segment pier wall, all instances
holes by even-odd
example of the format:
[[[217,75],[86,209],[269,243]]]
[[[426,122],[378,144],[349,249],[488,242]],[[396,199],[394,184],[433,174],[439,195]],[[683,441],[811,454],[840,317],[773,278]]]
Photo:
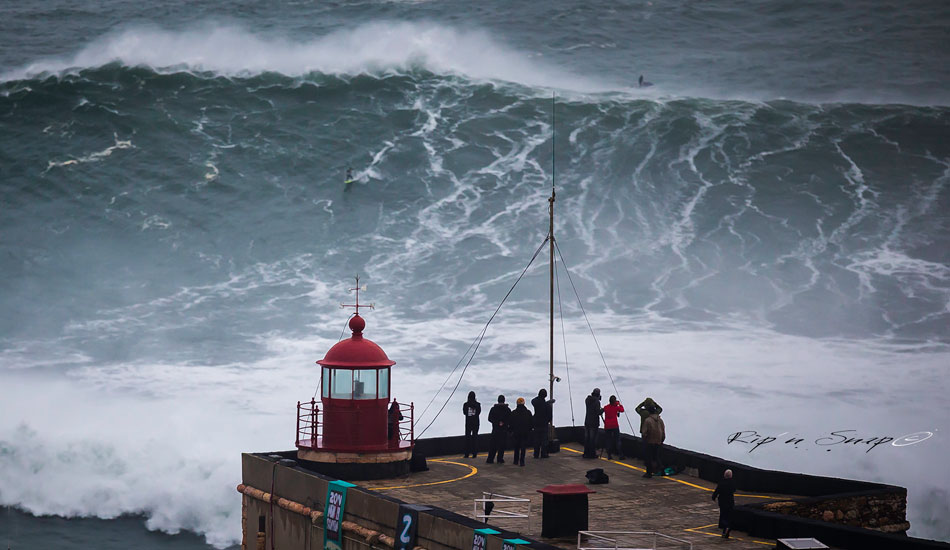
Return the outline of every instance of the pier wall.
[[[242,492],[243,550],[256,550],[258,546],[258,533],[262,531],[263,549],[285,550],[289,549],[324,550],[324,512],[328,483],[334,479],[301,467],[294,459],[296,451],[270,453],[242,454],[242,484],[237,488]],[[401,501],[357,486],[347,489],[342,525],[344,534],[343,550],[393,550]],[[484,523],[443,509],[432,507],[418,512],[416,550],[472,550],[474,530],[486,527]],[[521,538],[529,541],[532,550],[560,550],[553,546],[523,537],[517,533],[491,526],[501,534],[486,536],[485,550],[502,550],[503,539]]]
[[[906,518],[906,488],[881,483],[762,469],[664,444],[661,457],[665,465],[685,467],[690,474],[714,483],[719,482],[725,469],[731,469],[738,490],[742,491],[806,496],[775,502],[768,502],[736,506],[733,517],[734,527],[751,535],[774,539],[780,538],[815,537],[827,544],[843,549],[864,550],[901,548],[910,550],[937,549],[950,550],[950,543],[908,537],[905,532],[911,527]],[[644,458],[646,446],[639,437],[622,434],[621,444],[626,456]],[[570,428],[560,433],[562,440],[583,437],[574,432],[583,429]]]
[[[879,483],[760,469],[708,455],[664,445],[662,458],[667,466],[682,466],[691,474],[711,482],[720,480],[725,469],[732,469],[739,491],[800,495],[805,497],[736,506],[733,518],[735,528],[755,536],[769,538],[814,537],[837,548],[852,550],[877,549],[950,550],[950,544],[906,536],[906,489]],[[242,455],[242,517],[245,540],[242,549],[257,549],[259,527],[263,527],[263,548],[270,550],[300,549],[323,550],[323,515],[328,483],[334,479],[308,470],[295,461],[296,451]],[[359,487],[348,489],[344,517],[344,550],[393,550],[400,500]],[[486,525],[471,518],[433,507],[419,512],[417,550],[472,550],[473,531]],[[416,453],[428,456],[443,456],[464,453],[464,436],[416,440]],[[628,457],[644,457],[645,446],[637,436],[621,435],[621,445]],[[501,535],[487,535],[485,550],[502,550],[503,539],[525,538],[514,532],[501,530]],[[557,436],[561,443],[583,442],[583,427],[557,428]],[[536,550],[558,550],[554,546],[527,538]],[[481,434],[478,447],[484,452],[488,445],[488,434]]]

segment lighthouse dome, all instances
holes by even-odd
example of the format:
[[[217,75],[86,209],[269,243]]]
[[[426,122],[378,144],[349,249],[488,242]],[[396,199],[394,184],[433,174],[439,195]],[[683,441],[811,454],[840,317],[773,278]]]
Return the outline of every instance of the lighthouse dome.
[[[356,368],[375,367],[386,367],[394,365],[395,361],[390,360],[382,348],[370,340],[362,337],[362,331],[365,327],[365,320],[358,315],[354,315],[349,322],[349,326],[352,331],[352,336],[348,339],[340,341],[330,348],[322,360],[316,362],[321,365],[328,367]]]

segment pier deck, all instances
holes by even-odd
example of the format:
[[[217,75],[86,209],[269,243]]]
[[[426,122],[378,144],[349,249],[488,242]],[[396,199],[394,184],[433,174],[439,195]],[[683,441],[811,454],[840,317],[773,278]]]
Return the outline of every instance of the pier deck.
[[[525,468],[513,465],[511,451],[506,452],[506,464],[487,464],[485,452],[474,459],[457,455],[428,458],[429,471],[410,474],[407,478],[361,482],[363,486],[411,503],[431,505],[472,517],[474,500],[486,492],[531,499],[531,519],[489,519],[489,526],[505,528],[560,547],[576,549],[577,537],[554,539],[541,537],[542,495],[536,491],[550,484],[584,484],[586,470],[601,467],[611,477],[608,484],[588,485],[597,492],[589,495],[589,531],[654,531],[691,542],[694,549],[715,548],[748,549],[774,547],[776,541],[752,537],[734,530],[729,540],[722,539],[717,528],[718,507],[710,497],[715,484],[684,473],[668,477],[643,478],[643,464],[639,459],[615,460],[581,458],[581,447],[571,442],[547,459],[533,459],[530,448]],[[767,499],[784,500],[795,496],[738,492],[735,500],[739,504]]]

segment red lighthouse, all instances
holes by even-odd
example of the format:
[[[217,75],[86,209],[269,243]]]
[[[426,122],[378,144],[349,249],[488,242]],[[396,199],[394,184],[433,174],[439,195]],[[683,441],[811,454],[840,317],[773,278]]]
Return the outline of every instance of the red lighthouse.
[[[353,306],[357,313],[349,320],[352,336],[335,344],[317,364],[321,365],[321,401],[298,402],[297,439],[298,458],[307,461],[324,474],[350,479],[369,479],[395,476],[408,473],[414,436],[412,427],[413,405],[399,405],[391,396],[391,368],[394,364],[379,345],[362,336],[367,322],[359,315],[359,307],[373,307],[359,305],[359,277],[357,279],[356,302]]]

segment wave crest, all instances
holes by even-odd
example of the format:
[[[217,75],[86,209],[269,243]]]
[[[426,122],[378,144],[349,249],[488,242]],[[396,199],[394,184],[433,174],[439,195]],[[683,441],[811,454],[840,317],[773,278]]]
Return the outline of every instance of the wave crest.
[[[408,70],[421,68],[437,74],[459,75],[472,79],[506,81],[534,87],[564,88],[584,92],[607,91],[610,87],[554,68],[506,45],[486,31],[458,29],[433,23],[376,21],[348,29],[342,29],[308,41],[293,41],[283,38],[259,36],[239,26],[204,25],[181,31],[170,31],[153,27],[135,27],[97,39],[70,57],[42,59],[1,75],[0,81],[16,81],[119,63],[128,66],[146,66],[162,72],[194,71],[241,77],[267,73],[279,73],[289,76],[301,76],[313,73],[344,75]]]

